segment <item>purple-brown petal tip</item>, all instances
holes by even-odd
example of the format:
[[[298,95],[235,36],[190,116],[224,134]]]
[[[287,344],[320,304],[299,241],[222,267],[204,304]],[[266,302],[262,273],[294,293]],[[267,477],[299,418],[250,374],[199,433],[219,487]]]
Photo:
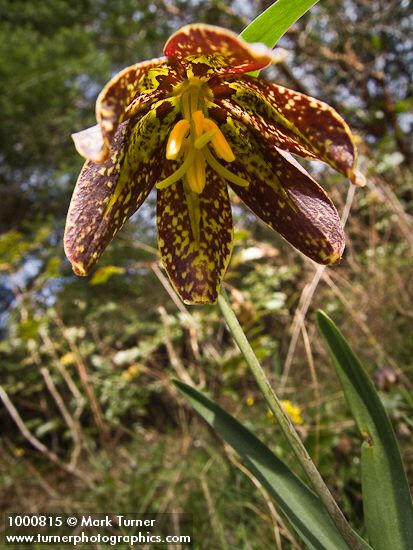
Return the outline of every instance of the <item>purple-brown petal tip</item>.
[[[278,56],[263,44],[249,44],[232,32],[220,27],[203,24],[191,24],[183,27],[171,36],[164,47],[164,53],[167,57],[176,59],[189,73],[193,72],[195,76],[215,76],[219,74],[243,73],[245,72],[259,70],[278,60]]]

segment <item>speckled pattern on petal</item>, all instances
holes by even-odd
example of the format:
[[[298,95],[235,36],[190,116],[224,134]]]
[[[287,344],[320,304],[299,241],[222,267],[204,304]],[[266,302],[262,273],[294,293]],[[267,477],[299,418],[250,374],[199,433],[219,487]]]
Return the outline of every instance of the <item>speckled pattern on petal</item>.
[[[217,300],[219,288],[230,258],[232,249],[232,215],[227,186],[216,173],[207,167],[207,182],[202,195],[192,194],[192,200],[199,200],[199,242],[194,238],[188,205],[188,190],[185,194],[183,181],[181,181],[157,192],[157,220],[159,249],[163,264],[177,292],[186,303],[191,304],[213,303]]]
[[[221,128],[239,159],[236,166],[238,173],[250,182],[249,188],[244,188],[230,184],[233,189],[248,207],[269,226],[278,232],[291,244],[307,256],[320,264],[333,264],[340,260],[344,249],[345,241],[344,231],[337,211],[327,194],[293,158],[289,159],[288,154],[266,145],[265,140],[257,141],[255,136],[238,122],[230,121]]]
[[[106,159],[112,139],[120,122],[148,109],[153,102],[172,93],[173,87],[183,79],[176,68],[172,67],[165,57],[136,64],[121,71],[112,78],[99,95],[96,105],[96,113],[98,122],[100,126],[104,142],[101,161]]]
[[[87,160],[79,176],[68,213],[65,235],[65,251],[77,275],[87,275],[115,234],[119,231],[126,221],[144,202],[158,177],[164,161],[164,155],[159,155],[165,148],[165,144],[170,128],[177,116],[177,107],[168,100],[164,100],[137,121],[132,120],[121,123],[113,140],[109,156],[105,163],[98,164]]]
[[[271,50],[265,48],[265,46],[259,47],[249,44],[242,40],[233,32],[223,29],[203,24],[195,24],[185,26],[171,36],[164,48],[164,55],[176,59],[187,72],[187,76],[202,78],[227,74],[242,73],[261,69],[270,64],[272,60]]]
[[[254,91],[263,98],[263,102],[272,107],[275,122],[278,114],[279,123],[292,130],[297,135],[297,141],[307,145],[310,152],[316,157],[324,161],[348,177],[352,178],[356,161],[357,153],[351,132],[348,126],[341,116],[329,105],[317,99],[289,89],[257,79],[246,76],[245,81],[242,85]],[[266,133],[261,133],[262,137],[267,137]]]

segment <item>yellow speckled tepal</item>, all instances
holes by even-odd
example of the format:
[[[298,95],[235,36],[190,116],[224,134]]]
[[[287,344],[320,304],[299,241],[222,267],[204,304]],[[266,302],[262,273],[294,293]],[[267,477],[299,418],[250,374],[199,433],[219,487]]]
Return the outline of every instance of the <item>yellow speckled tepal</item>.
[[[344,233],[337,211],[328,196],[290,154],[323,161],[356,183],[356,151],[350,130],[341,117],[327,104],[298,92],[265,82],[245,73],[261,69],[277,60],[272,51],[261,45],[249,45],[232,33],[220,28],[197,24],[183,27],[169,39],[164,49],[164,57],[128,67],[115,76],[104,88],[98,98],[96,108],[98,125],[74,135],[76,148],[87,160],[79,176],[68,213],[65,235],[65,250],[76,274],[87,276],[111,240],[127,220],[142,204],[155,185],[157,192],[157,221],[159,250],[165,270],[179,295],[188,304],[215,303],[231,255],[232,245],[232,218],[227,186],[231,187],[249,208],[299,250],[320,264],[332,264],[340,260],[344,247]]]

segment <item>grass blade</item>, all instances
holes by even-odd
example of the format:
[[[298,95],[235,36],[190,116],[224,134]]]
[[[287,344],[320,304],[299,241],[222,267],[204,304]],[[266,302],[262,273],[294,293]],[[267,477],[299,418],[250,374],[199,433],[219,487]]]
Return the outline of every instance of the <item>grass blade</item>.
[[[366,526],[370,542],[376,550],[411,550],[413,546],[413,518],[411,496],[398,445],[392,426],[375,388],[355,355],[335,325],[325,313],[318,311],[317,316],[318,326],[327,344],[332,357],[334,366],[340,380],[347,401],[364,441],[362,447],[362,480],[363,502]]]
[[[266,488],[274,500],[310,550],[348,550],[347,546],[320,501],[296,475],[248,430],[211,400],[193,388],[181,382],[174,381],[175,385],[188,400],[195,410],[224,440],[236,450],[247,466]],[[365,550],[370,548],[364,541],[360,540]]]

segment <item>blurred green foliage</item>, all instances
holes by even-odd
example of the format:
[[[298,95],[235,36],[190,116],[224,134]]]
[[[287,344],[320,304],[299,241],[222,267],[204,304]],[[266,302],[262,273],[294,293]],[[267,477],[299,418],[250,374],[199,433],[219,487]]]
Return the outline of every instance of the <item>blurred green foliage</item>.
[[[210,2],[118,0],[40,1],[0,0],[0,297],[0,382],[30,432],[67,464],[87,477],[90,485],[51,462],[24,438],[6,407],[0,410],[2,430],[0,499],[4,510],[175,511],[191,511],[197,519],[194,534],[199,548],[220,548],[223,534],[230,548],[262,548],[274,545],[274,535],[287,549],[300,547],[262,493],[233,465],[235,459],[181,401],[169,380],[186,376],[259,435],[285,460],[290,456],[214,306],[187,308],[173,301],[165,288],[156,253],[153,200],[146,205],[113,242],[90,278],[75,278],[61,249],[64,218],[81,163],[69,135],[94,123],[94,101],[102,86],[117,70],[141,60],[159,56],[167,36],[186,22],[200,21],[240,30],[270,2],[255,0],[246,6],[235,0]],[[347,253],[341,265],[325,271],[310,304],[304,328],[299,330],[293,355],[294,315],[317,269],[235,203],[236,244],[226,283],[238,315],[257,354],[277,388],[281,383],[287,357],[291,356],[291,369],[281,394],[301,407],[304,424],[298,428],[329,485],[343,496],[340,503],[356,528],[362,524],[358,464],[359,437],[348,413],[315,328],[314,313],[319,306],[331,314],[375,378],[398,435],[411,481],[413,477],[412,431],[413,283],[413,206],[411,160],[412,101],[411,14],[409,2],[322,1],[295,25],[279,43],[291,53],[288,61],[267,70],[263,76],[330,102],[340,111],[359,137],[360,167],[368,176],[368,188],[357,190],[347,227]],[[333,197],[339,209],[344,207],[348,186],[344,179],[313,163],[310,169]]]

